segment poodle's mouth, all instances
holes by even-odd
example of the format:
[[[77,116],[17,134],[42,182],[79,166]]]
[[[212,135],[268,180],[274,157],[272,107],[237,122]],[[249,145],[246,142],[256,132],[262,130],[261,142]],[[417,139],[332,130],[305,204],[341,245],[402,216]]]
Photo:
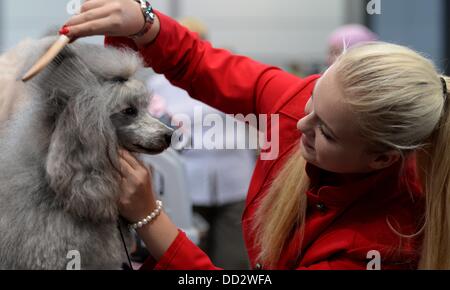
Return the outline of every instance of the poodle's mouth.
[[[152,149],[144,147],[144,146],[137,144],[132,144],[134,148],[131,148],[141,153],[152,154],[158,154],[164,151],[166,148],[157,149],[153,148]]]

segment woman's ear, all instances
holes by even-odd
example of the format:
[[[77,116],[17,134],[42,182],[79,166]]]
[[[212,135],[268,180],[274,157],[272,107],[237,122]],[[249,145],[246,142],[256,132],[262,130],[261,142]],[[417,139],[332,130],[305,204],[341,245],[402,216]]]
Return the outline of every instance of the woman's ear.
[[[393,164],[400,160],[401,156],[400,152],[396,150],[391,150],[381,153],[375,153],[369,162],[369,165],[370,169],[374,170],[378,170],[383,169],[389,167]]]
[[[57,118],[54,131],[52,135],[46,162],[46,168],[47,176],[50,186],[55,193],[57,201],[69,212],[78,217],[97,221],[104,220],[117,220],[118,213],[116,203],[119,193],[119,186],[117,152],[117,141],[114,129],[109,119],[109,115],[106,109],[102,109],[102,104],[97,103],[101,96],[95,97],[85,92],[80,95],[72,97],[67,103],[64,109]]]

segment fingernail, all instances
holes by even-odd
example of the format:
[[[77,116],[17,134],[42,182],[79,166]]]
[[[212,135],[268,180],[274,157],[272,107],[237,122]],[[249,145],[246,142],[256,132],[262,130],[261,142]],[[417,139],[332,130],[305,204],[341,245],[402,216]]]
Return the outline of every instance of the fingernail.
[[[63,35],[67,35],[69,32],[69,30],[67,26],[66,25],[64,26],[60,29],[59,34]]]

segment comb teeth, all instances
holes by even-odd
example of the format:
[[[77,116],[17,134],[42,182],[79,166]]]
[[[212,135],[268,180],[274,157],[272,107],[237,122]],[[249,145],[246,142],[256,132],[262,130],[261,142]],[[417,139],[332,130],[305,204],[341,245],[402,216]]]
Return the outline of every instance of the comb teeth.
[[[59,53],[70,41],[70,38],[65,35],[60,35],[58,39],[55,42],[39,60],[28,70],[22,78],[22,81],[26,82],[35,76],[45,68]]]

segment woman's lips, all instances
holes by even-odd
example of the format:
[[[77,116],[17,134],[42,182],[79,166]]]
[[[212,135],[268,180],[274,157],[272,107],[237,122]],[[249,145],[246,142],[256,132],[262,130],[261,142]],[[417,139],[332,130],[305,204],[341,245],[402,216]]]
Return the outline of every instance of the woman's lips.
[[[310,144],[303,135],[302,137],[302,142],[305,148],[310,151],[315,151],[314,147],[311,145]]]

